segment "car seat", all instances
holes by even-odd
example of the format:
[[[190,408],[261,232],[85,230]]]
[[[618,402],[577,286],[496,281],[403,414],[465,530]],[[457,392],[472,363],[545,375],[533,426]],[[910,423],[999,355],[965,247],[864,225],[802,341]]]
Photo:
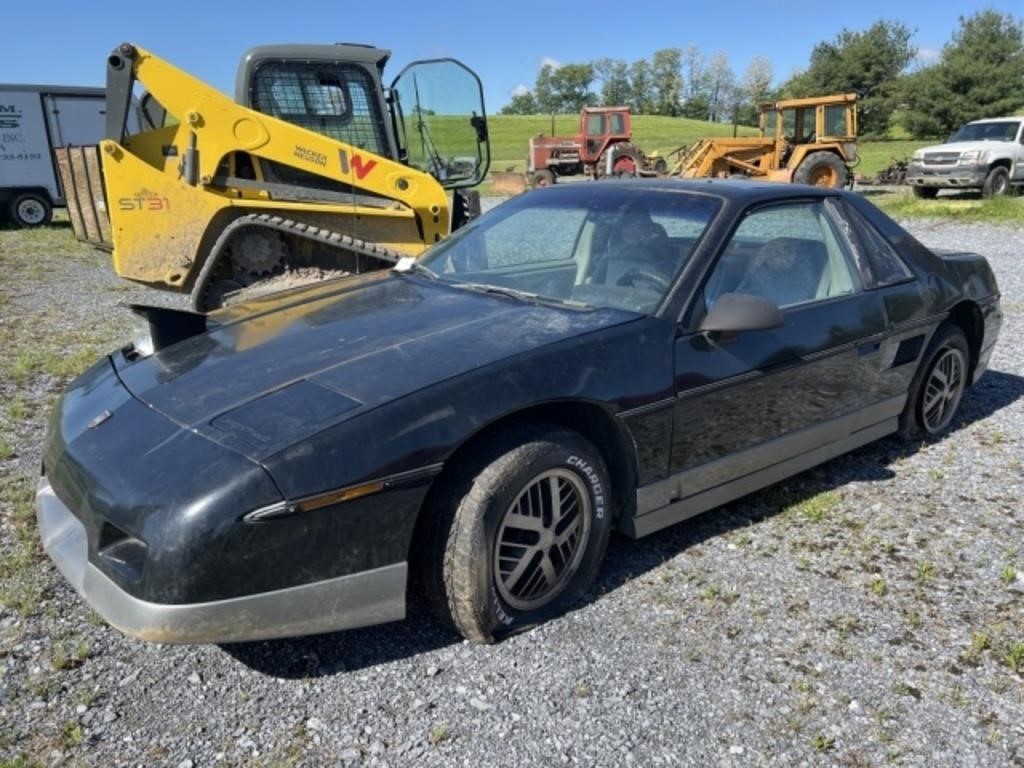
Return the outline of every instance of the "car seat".
[[[737,286],[734,292],[762,297],[782,307],[814,300],[819,296],[828,259],[824,244],[818,241],[796,238],[783,237],[773,239],[762,245],[743,278]]]

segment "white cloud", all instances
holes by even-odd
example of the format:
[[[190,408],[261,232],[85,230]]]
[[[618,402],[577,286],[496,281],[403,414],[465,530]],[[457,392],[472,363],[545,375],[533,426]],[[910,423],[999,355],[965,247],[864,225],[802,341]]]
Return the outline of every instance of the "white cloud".
[[[545,56],[541,58],[540,64],[540,68],[544,68],[546,66],[550,66],[554,69],[558,69],[563,66],[562,62],[561,62],[554,58],[549,56]]]
[[[926,64],[932,64],[938,61],[941,55],[941,51],[937,49],[928,47],[918,47],[916,54],[916,59],[920,62]]]
[[[514,97],[518,96],[522,96],[530,92],[530,89],[524,84],[520,83],[513,88],[510,95]]]

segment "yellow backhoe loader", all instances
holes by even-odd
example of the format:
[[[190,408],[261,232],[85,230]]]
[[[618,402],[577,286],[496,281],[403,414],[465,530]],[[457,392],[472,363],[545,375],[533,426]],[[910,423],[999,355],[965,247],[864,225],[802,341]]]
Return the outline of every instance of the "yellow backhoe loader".
[[[195,309],[208,312],[236,295],[246,296],[339,271],[359,272],[388,266],[404,255],[414,256],[468,220],[480,207],[477,193],[466,191],[485,178],[490,161],[481,81],[467,66],[448,58],[409,64],[387,90],[381,81],[389,51],[361,45],[263,46],[248,51],[238,69],[235,101],[137,45],[123,44],[114,50],[107,62],[107,138],[96,148],[71,149],[58,158],[69,199],[69,214],[78,237],[111,250],[115,272],[127,279],[190,295]],[[137,103],[144,130],[129,135],[125,126]]]
[[[677,157],[669,174],[688,178],[745,176],[771,181],[802,183],[836,188],[848,185],[852,180],[851,167],[857,163],[857,131],[856,94],[840,94],[820,97],[785,100],[763,104],[760,108],[761,136],[746,138],[707,138],[674,153]]]

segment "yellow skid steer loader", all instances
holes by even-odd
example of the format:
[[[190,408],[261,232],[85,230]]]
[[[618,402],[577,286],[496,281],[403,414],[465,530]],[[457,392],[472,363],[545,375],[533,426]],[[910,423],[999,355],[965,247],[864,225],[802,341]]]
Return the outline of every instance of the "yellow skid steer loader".
[[[466,190],[480,183],[489,169],[489,149],[482,89],[478,76],[455,59],[440,59],[410,64],[387,89],[381,83],[389,51],[361,45],[261,46],[246,53],[239,67],[234,100],[138,46],[126,43],[113,50],[107,62],[107,137],[97,147],[64,149],[58,158],[69,200],[69,214],[78,237],[110,250],[117,275],[161,289],[190,293],[194,309],[207,312],[230,300],[325,276],[384,268],[403,256],[415,256],[479,212],[479,195]],[[138,105],[143,130],[128,134],[128,116]]]

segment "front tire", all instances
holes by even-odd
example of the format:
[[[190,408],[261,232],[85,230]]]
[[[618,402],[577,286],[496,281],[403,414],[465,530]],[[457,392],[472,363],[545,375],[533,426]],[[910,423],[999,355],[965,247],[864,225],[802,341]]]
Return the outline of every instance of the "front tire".
[[[534,172],[531,179],[532,185],[535,188],[543,188],[552,186],[555,182],[555,175],[551,170],[543,169]]]
[[[899,435],[905,439],[937,438],[950,429],[968,382],[970,358],[966,336],[958,326],[947,323],[940,326],[926,350],[920,366],[912,379],[905,408],[899,419]]]
[[[607,468],[597,449],[579,434],[562,428],[536,425],[499,433],[483,448],[485,466],[478,472],[467,466],[463,482],[455,481],[446,502],[455,508],[433,510],[443,515],[429,552],[435,583],[428,591],[439,614],[468,640],[487,644],[537,625],[561,613],[578,601],[594,580],[607,546],[612,519]]]
[[[985,180],[982,190],[982,196],[987,199],[996,196],[1004,196],[1009,194],[1011,187],[1009,174],[1006,168],[1001,166],[997,166],[990,171]]]

